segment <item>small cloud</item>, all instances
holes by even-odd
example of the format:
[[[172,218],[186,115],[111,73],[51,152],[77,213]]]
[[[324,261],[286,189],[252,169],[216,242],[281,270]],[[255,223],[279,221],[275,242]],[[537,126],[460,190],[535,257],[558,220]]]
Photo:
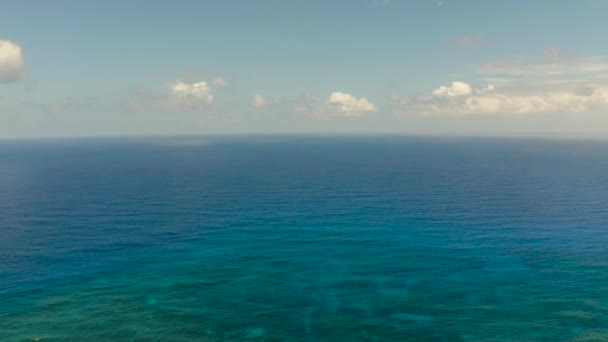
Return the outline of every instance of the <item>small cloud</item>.
[[[268,102],[265,97],[259,94],[256,94],[253,98],[251,102],[251,106],[255,108],[263,108],[267,106],[268,104]]]
[[[25,74],[25,64],[22,52],[21,46],[16,43],[9,40],[0,40],[0,83],[9,83],[21,81]]]
[[[212,83],[213,85],[219,87],[226,87],[230,86],[230,83],[222,77],[220,76],[213,78]]]
[[[363,97],[357,98],[351,94],[340,92],[332,92],[328,98],[324,101],[320,101],[311,95],[307,94],[302,95],[292,100],[285,100],[277,102],[280,104],[286,104],[291,106],[291,110],[296,114],[301,114],[320,119],[326,119],[342,117],[358,117],[367,112],[373,112],[377,111],[375,104],[371,103],[367,98]]]
[[[328,97],[327,104],[333,109],[343,113],[351,113],[372,112],[377,110],[376,106],[372,103],[365,97],[357,98],[352,95],[348,93],[338,92],[334,92]]]
[[[471,85],[463,82],[453,81],[451,86],[442,86],[432,91],[432,95],[440,97],[450,97],[468,95],[472,93],[472,89]]]
[[[446,2],[444,1],[438,1],[437,3],[437,7],[442,7],[446,5]]]
[[[132,92],[132,97],[123,103],[124,108],[132,112],[165,111],[171,112],[190,111],[196,111],[205,109],[216,102],[216,97],[214,96],[213,89],[207,81],[192,81],[180,79],[164,85],[164,89],[160,89],[156,87],[151,87],[143,86],[134,88]]]
[[[170,103],[184,108],[188,108],[192,109],[201,107],[213,103],[214,97],[210,88],[207,82],[203,81],[193,83],[189,83],[182,81],[176,81],[169,86],[169,97]]]

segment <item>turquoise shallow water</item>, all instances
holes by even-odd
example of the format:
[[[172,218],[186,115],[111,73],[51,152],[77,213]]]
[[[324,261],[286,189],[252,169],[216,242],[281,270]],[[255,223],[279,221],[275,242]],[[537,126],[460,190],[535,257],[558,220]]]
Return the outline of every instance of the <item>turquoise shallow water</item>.
[[[608,341],[608,142],[473,138],[331,137],[182,137],[166,138],[11,141],[0,142],[0,341],[560,341]]]

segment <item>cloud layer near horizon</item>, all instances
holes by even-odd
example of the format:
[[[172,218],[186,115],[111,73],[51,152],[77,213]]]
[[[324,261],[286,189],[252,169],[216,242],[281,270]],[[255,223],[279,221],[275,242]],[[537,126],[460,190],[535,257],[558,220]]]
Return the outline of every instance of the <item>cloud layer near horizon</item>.
[[[26,107],[43,114],[62,115],[67,112],[85,112],[89,110],[140,113],[156,120],[160,118],[187,123],[229,127],[267,121],[272,124],[297,125],[330,122],[334,125],[348,125],[378,122],[389,122],[393,118],[405,115],[412,118],[434,115],[443,121],[449,116],[465,123],[459,116],[486,116],[490,115],[516,118],[524,115],[549,114],[546,118],[554,118],[553,114],[576,113],[592,113],[600,115],[608,111],[608,56],[576,56],[557,49],[546,49],[541,55],[534,57],[519,57],[480,64],[467,76],[439,84],[417,95],[400,94],[370,99],[366,94],[324,89],[315,95],[304,93],[279,96],[266,93],[263,88],[251,97],[238,97],[239,84],[233,84],[223,77],[216,74],[188,74],[171,82],[157,82],[128,93],[120,100],[95,96],[95,101],[84,100],[67,95],[64,101],[59,97],[46,101],[22,101]],[[20,45],[7,40],[0,40],[0,83],[14,83],[25,79],[26,67]],[[166,114],[190,113],[195,115],[166,115]]]
[[[414,112],[427,114],[486,115],[498,114],[505,115],[539,114],[544,113],[571,113],[608,111],[608,56],[575,57],[556,49],[546,49],[541,57],[520,57],[502,61],[487,63],[478,68],[476,86],[471,82],[459,80],[441,86],[419,97],[394,97],[393,102],[399,112]]]

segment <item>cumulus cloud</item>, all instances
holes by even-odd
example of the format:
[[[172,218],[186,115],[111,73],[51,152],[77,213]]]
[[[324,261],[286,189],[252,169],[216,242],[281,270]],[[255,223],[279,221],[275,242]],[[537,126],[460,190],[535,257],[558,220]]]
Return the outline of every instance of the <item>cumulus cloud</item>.
[[[441,86],[433,91],[432,90],[432,95],[443,97],[444,96],[450,97],[467,95],[471,94],[472,90],[471,86],[463,82],[455,81],[449,86]]]
[[[376,106],[372,103],[365,97],[357,98],[352,95],[348,93],[338,92],[332,92],[327,101],[327,103],[330,107],[336,111],[347,114],[349,113],[355,115],[364,112],[372,112],[377,110]]]
[[[16,43],[9,40],[0,40],[0,82],[5,83],[17,82],[24,78],[25,71],[25,64],[21,47]]]
[[[531,92],[527,94],[508,93],[508,91],[472,96],[466,99],[462,109],[467,113],[493,114],[498,113],[528,114],[535,113],[565,112],[574,113],[608,109],[608,87],[600,87],[593,89],[590,94],[577,93],[575,89],[556,89],[544,91]]]
[[[256,94],[253,98],[251,102],[251,106],[255,108],[261,108],[265,107],[269,104],[265,97],[259,94]]]
[[[416,109],[425,113],[458,114],[519,114],[579,112],[584,112],[598,110],[608,110],[608,85],[600,84],[591,85],[587,84],[583,85],[576,82],[570,83],[539,86],[515,87],[498,88],[491,84],[476,88],[464,82],[455,82],[451,84],[461,84],[457,87],[441,87],[432,92],[431,96],[422,97],[408,102],[402,101],[403,105],[414,105]],[[461,89],[456,93],[453,88]]]
[[[294,98],[274,98],[256,94],[251,101],[251,106],[258,109],[263,108],[273,111],[279,110],[284,113],[291,113],[301,117],[308,117],[317,119],[350,118],[363,116],[367,112],[372,112],[377,111],[376,106],[364,97],[357,98],[351,94],[340,92],[333,92],[324,101],[309,94],[303,94]]]
[[[180,106],[181,107],[193,109],[202,107],[213,103],[214,99],[211,88],[206,81],[202,81],[193,83],[189,83],[182,81],[177,81],[169,85],[169,100],[171,104]]]
[[[473,83],[462,81],[454,81],[447,85],[443,85],[422,95],[414,97],[405,97],[393,96],[390,100],[395,112],[413,113],[466,115],[471,114],[484,114],[519,115],[541,113],[571,113],[594,112],[599,113],[608,112],[608,56],[596,56],[578,57],[558,49],[552,48],[543,51],[542,55],[534,57],[521,57],[485,64],[477,69],[478,74],[471,76],[477,80]]]

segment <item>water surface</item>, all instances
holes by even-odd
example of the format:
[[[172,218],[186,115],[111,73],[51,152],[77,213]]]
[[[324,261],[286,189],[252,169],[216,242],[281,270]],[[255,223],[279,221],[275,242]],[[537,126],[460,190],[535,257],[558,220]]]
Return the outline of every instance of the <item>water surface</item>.
[[[477,138],[389,137],[309,137],[196,137],[113,139],[28,140],[0,142],[0,341],[518,341],[608,341],[608,142]]]

